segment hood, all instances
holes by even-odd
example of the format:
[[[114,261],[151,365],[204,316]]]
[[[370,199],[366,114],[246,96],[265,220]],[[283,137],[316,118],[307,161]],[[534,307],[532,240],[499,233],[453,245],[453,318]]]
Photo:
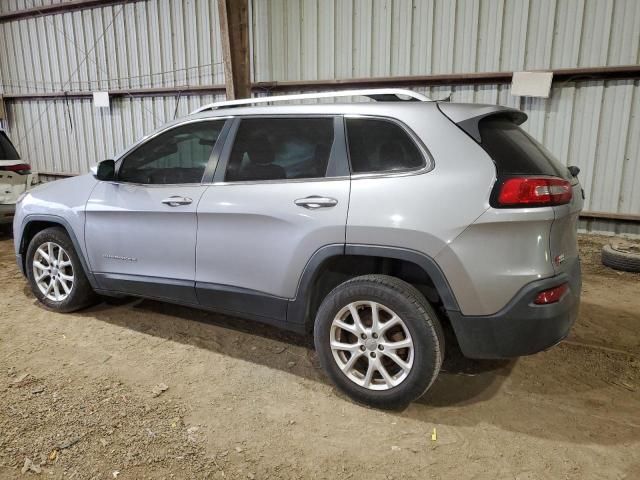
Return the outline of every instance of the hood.
[[[91,190],[97,181],[92,174],[87,174],[76,176],[43,183],[36,186],[29,191],[29,195],[38,198],[57,201],[69,197],[76,197],[75,193],[80,189],[80,195],[89,190]]]

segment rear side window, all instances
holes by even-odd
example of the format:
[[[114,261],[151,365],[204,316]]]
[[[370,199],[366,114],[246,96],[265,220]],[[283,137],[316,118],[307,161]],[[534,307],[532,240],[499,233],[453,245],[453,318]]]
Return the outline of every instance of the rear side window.
[[[252,181],[315,178],[325,177],[334,138],[334,119],[329,117],[322,118],[250,118],[242,119],[237,132],[225,175],[225,181]]]
[[[416,169],[426,166],[425,159],[415,143],[404,129],[395,123],[387,120],[366,118],[347,118],[346,121],[349,151],[352,173],[361,173],[391,172]]]
[[[481,145],[489,154],[495,163],[499,175],[545,175],[569,178],[567,168],[558,162],[548,150],[507,117],[496,115],[481,119],[478,126],[481,139]]]
[[[20,158],[17,152],[8,138],[4,132],[0,132],[0,160],[19,160]]]

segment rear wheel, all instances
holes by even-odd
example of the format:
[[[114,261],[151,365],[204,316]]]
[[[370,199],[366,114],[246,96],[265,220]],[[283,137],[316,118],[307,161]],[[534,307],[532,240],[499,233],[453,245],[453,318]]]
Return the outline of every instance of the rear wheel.
[[[444,357],[444,339],[442,329],[435,312],[420,292],[408,283],[393,277],[382,275],[367,275],[350,280],[338,286],[325,298],[317,314],[314,331],[315,346],[321,363],[328,376],[345,393],[357,401],[380,408],[399,408],[418,398],[426,392],[436,378]]]
[[[26,271],[31,289],[40,302],[50,309],[60,312],[71,312],[87,306],[94,301],[95,295],[84,272],[79,258],[68,235],[62,228],[52,227],[44,230],[35,235],[28,246],[26,261]]]

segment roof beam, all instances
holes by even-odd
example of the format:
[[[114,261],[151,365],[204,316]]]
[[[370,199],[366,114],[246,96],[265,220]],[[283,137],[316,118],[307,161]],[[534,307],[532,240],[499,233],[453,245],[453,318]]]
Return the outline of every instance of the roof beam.
[[[276,92],[317,90],[342,90],[352,88],[387,88],[411,86],[497,84],[506,84],[511,82],[513,72],[482,72],[478,73],[415,76],[358,78],[330,80],[269,82],[261,82],[249,84],[257,92]],[[640,65],[622,65],[624,66],[560,69],[554,70],[554,82],[579,82],[597,80],[632,79],[640,79]],[[132,95],[137,96],[170,95],[180,93],[187,94],[221,93],[230,86],[226,85],[216,85],[134,88],[109,91],[110,96]],[[3,94],[6,102],[12,99],[47,98],[72,98],[93,96],[91,91],[69,91],[67,92],[7,92]]]
[[[248,13],[248,0],[218,0],[219,17],[224,63],[226,90],[228,100],[246,98],[251,96],[249,48]]]
[[[150,87],[112,90],[107,90],[110,97],[137,96],[170,96],[178,94],[186,95],[191,94],[207,94],[212,93],[217,94],[221,94],[225,92],[225,85],[215,85],[193,86],[163,87]],[[5,93],[3,95],[5,100],[46,99],[69,98],[82,98],[93,97],[93,91],[59,91],[55,92],[43,92]]]
[[[98,7],[102,7],[113,4],[119,4],[130,3],[149,0],[70,0],[64,2],[13,11],[0,14],[0,23],[45,15],[60,13],[64,13],[76,10]]]
[[[483,72],[447,74],[383,77],[375,77],[340,79],[261,82],[252,85],[268,91],[311,90],[345,88],[370,88],[443,85],[507,84],[511,83],[514,72],[506,71],[502,72]],[[596,80],[629,79],[635,79],[640,78],[640,65],[623,65],[619,66],[557,69],[551,70],[539,70],[553,72],[553,82],[572,82]]]

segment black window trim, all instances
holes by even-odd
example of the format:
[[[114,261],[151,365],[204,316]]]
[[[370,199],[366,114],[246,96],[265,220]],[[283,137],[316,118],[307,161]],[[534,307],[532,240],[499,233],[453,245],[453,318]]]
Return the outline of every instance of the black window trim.
[[[229,185],[245,185],[279,183],[297,183],[342,180],[349,179],[348,153],[346,147],[346,138],[344,134],[343,114],[335,113],[303,114],[305,113],[275,114],[249,114],[235,116],[228,132],[213,175],[204,179],[203,184],[220,186]],[[324,177],[262,180],[228,181],[224,179],[230,156],[240,124],[243,119],[252,119],[255,118],[296,118],[300,119],[323,118],[332,118],[334,122],[334,138],[327,167],[327,173]],[[331,171],[332,176],[328,175]]]
[[[139,140],[123,153],[119,155],[115,161],[116,165],[115,172],[115,179],[109,183],[139,186],[154,188],[162,187],[193,186],[204,185],[208,174],[214,171],[220,155],[220,151],[225,143],[226,138],[234,118],[230,116],[210,117],[202,117],[168,125]],[[200,183],[177,183],[153,184],[130,182],[119,180],[119,171],[123,162],[128,156],[154,139],[163,134],[175,129],[189,124],[203,122],[215,122],[217,121],[223,121],[225,122],[215,143],[210,155],[201,179]]]
[[[384,177],[398,177],[423,174],[432,171],[435,167],[435,163],[432,155],[416,133],[402,121],[396,118],[382,115],[356,114],[344,114],[344,127],[345,145],[351,173],[351,179],[377,178]],[[425,163],[422,167],[391,171],[352,173],[350,151],[348,141],[347,122],[346,120],[352,118],[359,118],[381,120],[396,124],[405,132],[414,143],[422,155]]]

